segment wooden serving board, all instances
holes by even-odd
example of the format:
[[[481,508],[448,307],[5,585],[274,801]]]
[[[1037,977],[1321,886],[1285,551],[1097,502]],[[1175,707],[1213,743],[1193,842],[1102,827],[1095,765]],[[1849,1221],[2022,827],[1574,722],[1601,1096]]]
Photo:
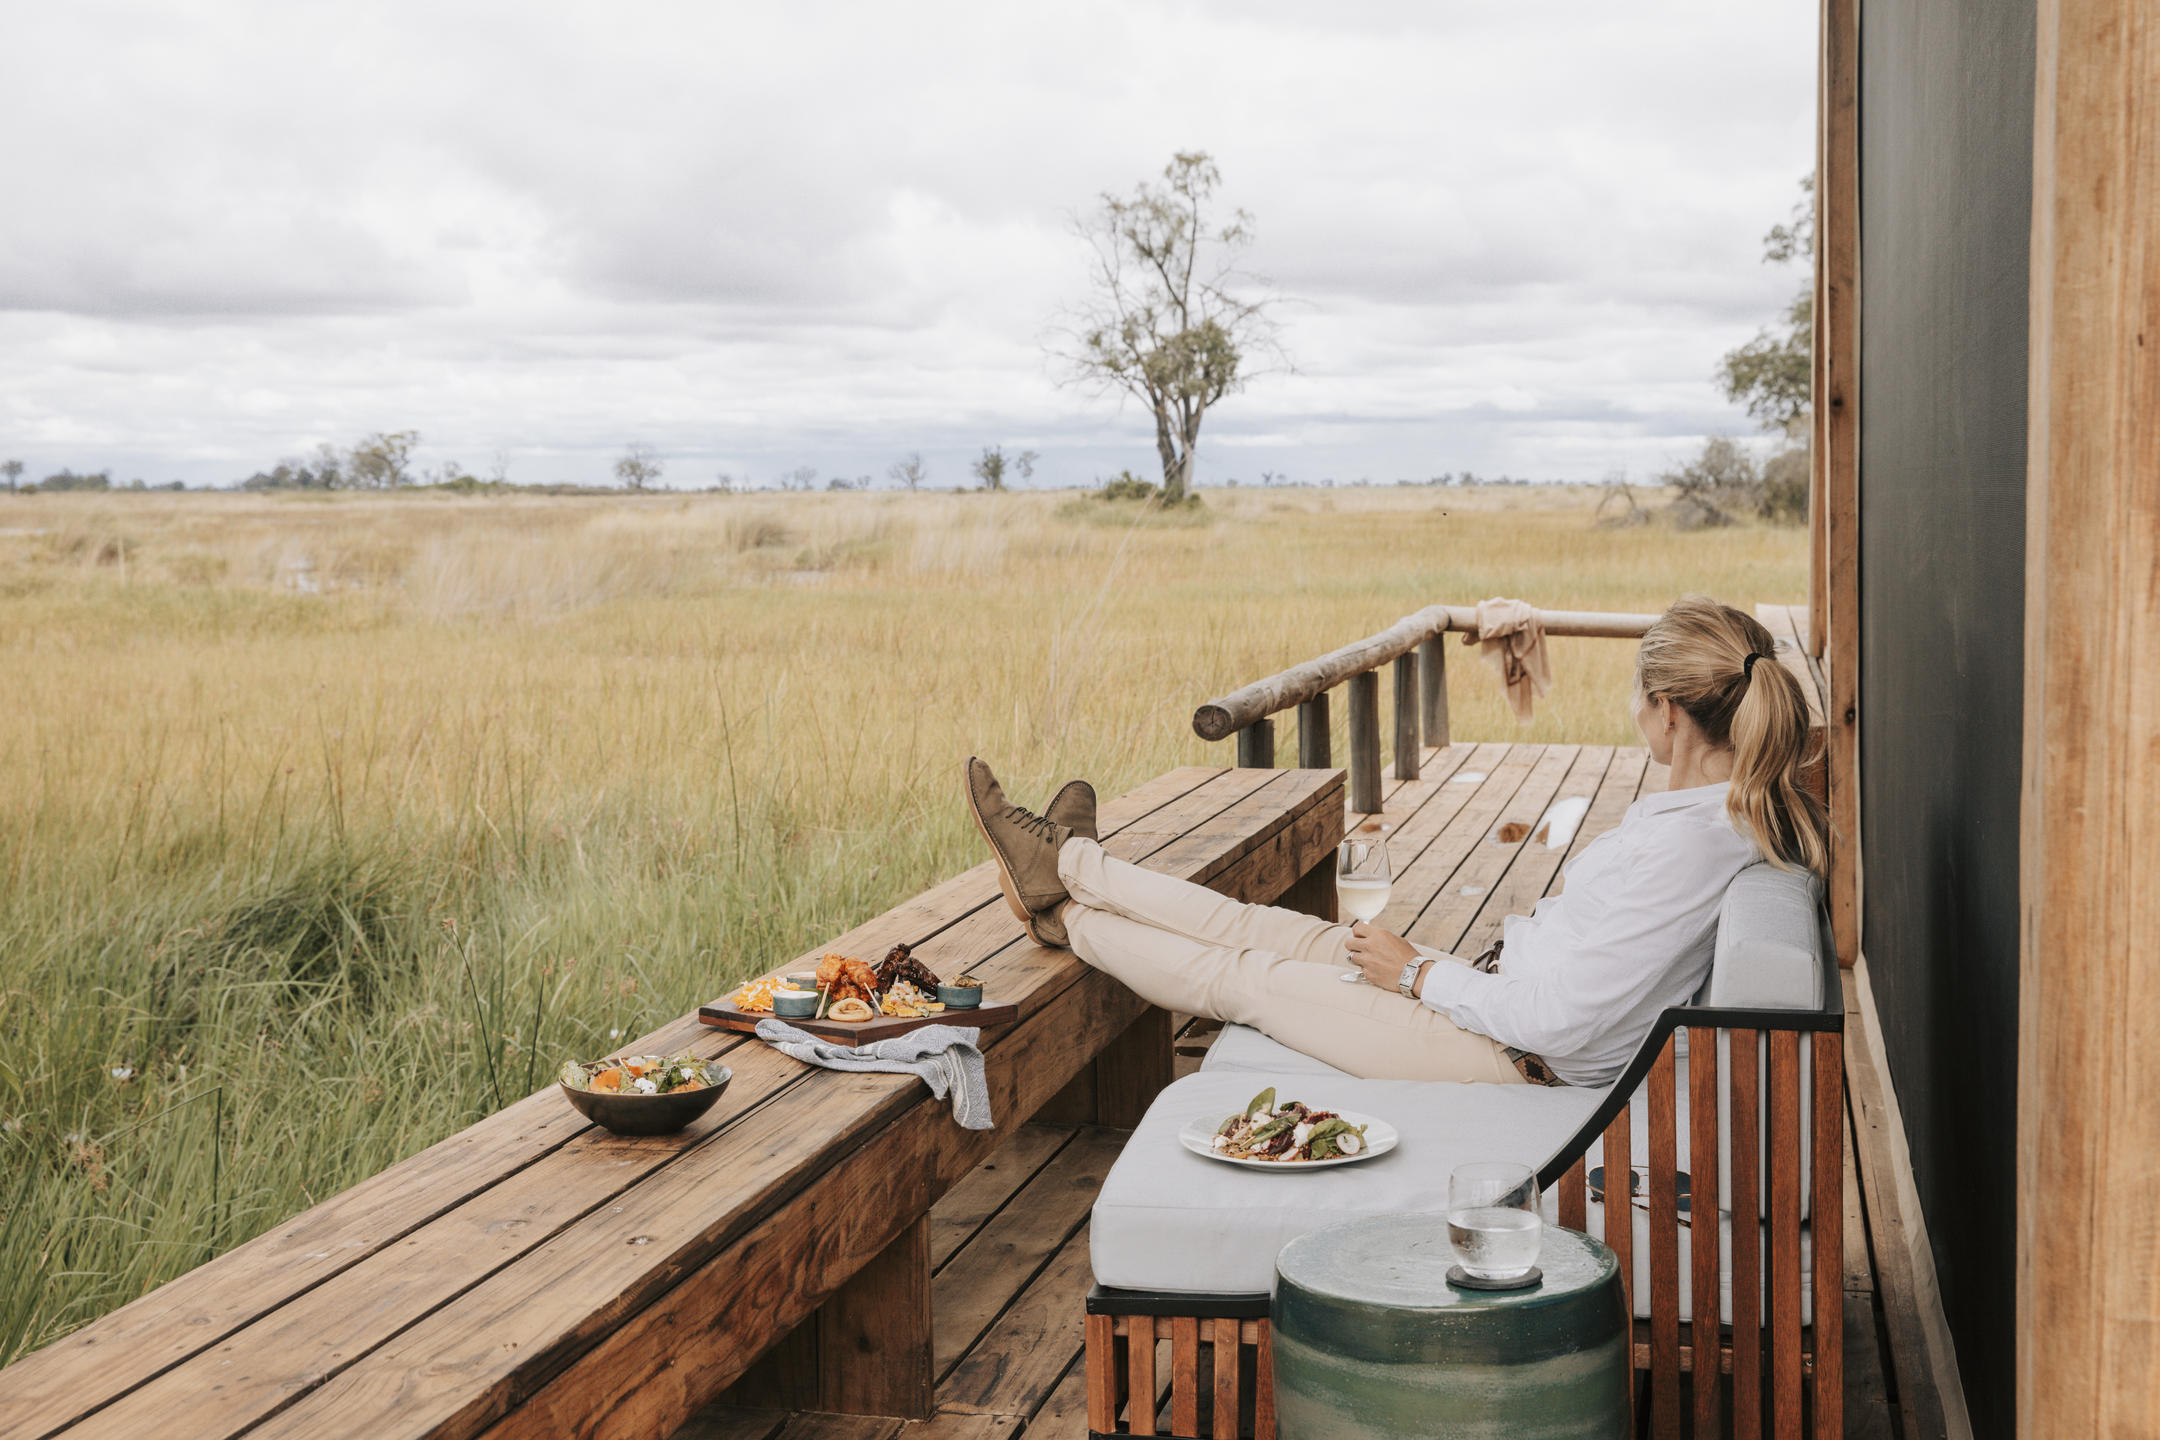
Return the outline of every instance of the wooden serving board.
[[[783,1022],[810,1034],[855,1045],[869,1044],[933,1024],[984,1028],[1011,1023],[1019,1017],[1017,1004],[985,1004],[971,1010],[949,1010],[920,1017],[892,1017],[875,1014],[870,1020],[849,1022],[829,1019],[787,1019]],[[696,1017],[704,1025],[744,1032],[753,1032],[758,1022],[772,1017],[771,1013],[744,1011],[723,997],[700,1007]]]

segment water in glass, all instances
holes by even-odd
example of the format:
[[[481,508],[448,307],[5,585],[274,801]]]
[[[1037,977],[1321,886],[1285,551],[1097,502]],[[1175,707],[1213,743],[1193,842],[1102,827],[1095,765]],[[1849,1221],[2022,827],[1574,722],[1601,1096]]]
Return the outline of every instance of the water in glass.
[[[1542,1224],[1534,1175],[1527,1166],[1506,1162],[1488,1162],[1459,1166],[1451,1173],[1448,1214],[1449,1237],[1459,1263],[1468,1274],[1481,1279],[1510,1279],[1524,1274],[1537,1260],[1541,1250]]]

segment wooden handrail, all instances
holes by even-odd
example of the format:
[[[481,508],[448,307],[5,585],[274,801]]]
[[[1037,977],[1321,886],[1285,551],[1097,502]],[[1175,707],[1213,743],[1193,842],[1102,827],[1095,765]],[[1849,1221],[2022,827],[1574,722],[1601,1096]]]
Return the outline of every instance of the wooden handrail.
[[[1474,636],[1478,631],[1475,606],[1433,605],[1403,618],[1387,629],[1205,703],[1196,710],[1192,723],[1195,733],[1207,741],[1223,740],[1261,719],[1322,694],[1349,679],[1409,653],[1423,642],[1449,630]],[[1639,638],[1658,617],[1648,614],[1540,610],[1538,614],[1547,635],[1606,638]]]

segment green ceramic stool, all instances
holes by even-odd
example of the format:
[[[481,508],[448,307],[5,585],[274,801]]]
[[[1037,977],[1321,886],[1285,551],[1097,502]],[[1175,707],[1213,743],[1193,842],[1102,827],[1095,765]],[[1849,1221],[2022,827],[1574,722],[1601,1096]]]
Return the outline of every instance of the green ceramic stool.
[[[1456,1261],[1441,1213],[1370,1217],[1304,1235],[1281,1250],[1271,1308],[1278,1433],[1283,1440],[1341,1437],[1380,1440],[1446,1436],[1453,1440],[1621,1440],[1629,1433],[1630,1329],[1615,1257],[1603,1244],[1579,1232],[1549,1227],[1544,1231],[1540,1284],[1514,1292],[1457,1290],[1443,1278]]]

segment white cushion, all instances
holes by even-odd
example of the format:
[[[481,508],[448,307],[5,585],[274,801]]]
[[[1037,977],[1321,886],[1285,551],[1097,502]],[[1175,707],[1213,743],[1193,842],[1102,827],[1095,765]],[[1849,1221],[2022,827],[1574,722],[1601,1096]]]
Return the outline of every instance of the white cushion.
[[[1472,1160],[1512,1160],[1537,1168],[1595,1111],[1601,1093],[1580,1088],[1365,1080],[1304,1074],[1221,1071],[1188,1076],[1164,1090],[1142,1120],[1102,1187],[1092,1214],[1091,1255],[1096,1280],[1110,1287],[1193,1293],[1261,1293],[1272,1289],[1275,1256],[1289,1239],[1361,1215],[1419,1212],[1444,1212],[1450,1170]],[[1307,1171],[1255,1171],[1190,1154],[1178,1141],[1178,1131],[1195,1116],[1215,1121],[1232,1113],[1271,1083],[1282,1098],[1359,1111],[1388,1120],[1403,1134],[1397,1151],[1362,1164]],[[1650,1290],[1648,1211],[1635,1209],[1637,1312],[1646,1315]],[[1682,1316],[1691,1315],[1688,1229],[1680,1238]],[[1729,1216],[1720,1216],[1727,1237],[1721,1315],[1730,1321]],[[1636,1164],[1646,1163],[1647,1137],[1636,1106]],[[1588,1205],[1587,1230],[1603,1237],[1602,1205]],[[1545,1195],[1546,1218],[1557,1224],[1557,1190]],[[1679,1133],[1680,1167],[1687,1168],[1685,1126]],[[1594,1146],[1590,1163],[1603,1163]]]
[[[1208,1050],[1200,1068],[1208,1073],[1228,1071],[1284,1075],[1312,1075],[1346,1079],[1354,1078],[1346,1072],[1280,1043],[1258,1030],[1242,1025],[1225,1025]]]
[[[1780,869],[1764,861],[1743,868],[1728,885],[1721,907],[1712,967],[1697,1003],[1726,1008],[1820,1008],[1824,1002],[1822,957],[1826,946],[1818,881],[1806,872]]]
[[[1551,1155],[1596,1107],[1597,1092],[1567,1088],[1369,1080],[1290,1074],[1270,1076],[1231,1071],[1193,1074],[1169,1085],[1149,1108],[1104,1183],[1092,1212],[1091,1251],[1097,1281],[1115,1287],[1195,1292],[1257,1293],[1271,1289],[1276,1255],[1288,1241],[1311,1230],[1359,1215],[1445,1210],[1448,1173],[1460,1162],[1513,1159],[1534,1167]],[[1272,1083],[1282,1098],[1385,1118],[1403,1134],[1397,1151],[1356,1165],[1283,1173],[1243,1168],[1190,1153],[1179,1144],[1178,1131],[1196,1117],[1218,1123]]]

